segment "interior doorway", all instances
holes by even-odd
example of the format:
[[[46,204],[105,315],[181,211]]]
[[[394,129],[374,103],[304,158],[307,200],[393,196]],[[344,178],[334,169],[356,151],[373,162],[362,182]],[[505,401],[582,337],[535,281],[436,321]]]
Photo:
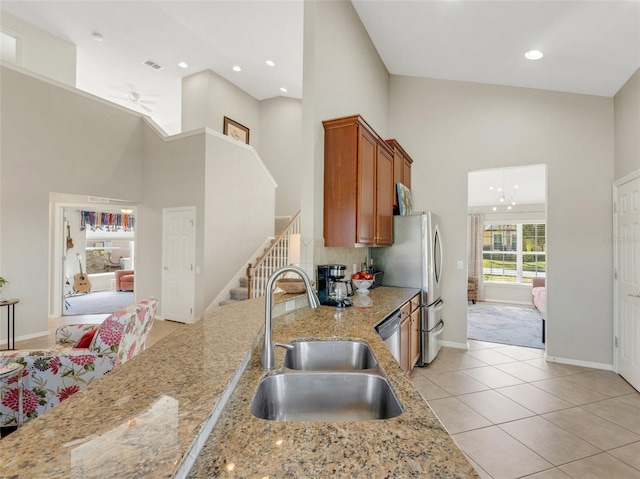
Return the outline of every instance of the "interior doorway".
[[[545,349],[546,291],[546,164],[470,171],[468,177],[468,339]],[[538,297],[534,305],[534,290]]]
[[[637,390],[640,391],[640,278],[638,274],[640,270],[640,194],[640,171],[616,182],[614,191],[616,208],[614,219],[614,251],[615,265],[614,288],[614,369]]]
[[[59,224],[63,233],[63,237],[60,242],[62,250],[62,259],[59,290],[61,299],[58,311],[61,316],[108,314],[123,308],[135,302],[134,284],[135,256],[135,208],[119,205],[86,203],[60,206]]]
[[[195,277],[196,273],[195,260],[195,223],[196,211],[195,207],[182,207],[178,208],[164,208],[163,213],[163,274],[162,278],[163,318],[186,323],[194,323],[195,293]]]

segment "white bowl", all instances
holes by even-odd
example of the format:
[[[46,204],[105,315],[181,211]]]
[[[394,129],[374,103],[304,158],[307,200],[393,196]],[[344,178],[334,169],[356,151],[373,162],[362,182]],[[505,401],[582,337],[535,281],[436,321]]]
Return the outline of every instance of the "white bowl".
[[[368,293],[368,289],[373,285],[374,281],[372,280],[362,280],[352,279],[353,284],[357,288],[357,292],[362,293]]]

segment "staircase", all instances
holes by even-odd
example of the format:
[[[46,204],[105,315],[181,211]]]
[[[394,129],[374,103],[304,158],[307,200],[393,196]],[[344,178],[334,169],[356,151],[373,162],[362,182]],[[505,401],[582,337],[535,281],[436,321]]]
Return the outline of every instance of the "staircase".
[[[266,283],[271,274],[280,267],[289,264],[289,256],[291,243],[290,238],[290,234],[299,234],[299,219],[300,211],[288,223],[286,226],[276,220],[276,231],[282,230],[278,235],[264,251],[261,257],[257,258],[253,265],[250,263],[247,268],[247,276],[239,278],[239,287],[232,288],[230,291],[230,299],[219,302],[220,306],[234,303],[251,298],[263,296]]]
[[[248,279],[245,277],[241,277],[239,281],[239,287],[233,288],[230,291],[230,299],[225,300],[220,302],[219,305],[222,306],[246,300],[248,297]]]

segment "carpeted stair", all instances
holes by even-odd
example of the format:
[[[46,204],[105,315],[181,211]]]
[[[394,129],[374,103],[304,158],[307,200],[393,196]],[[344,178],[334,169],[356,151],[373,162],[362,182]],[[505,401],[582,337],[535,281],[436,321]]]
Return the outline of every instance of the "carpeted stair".
[[[235,288],[231,288],[230,293],[230,299],[225,300],[220,302],[219,305],[222,306],[246,300],[248,293],[248,279],[245,277],[241,277],[239,281],[240,286]]]

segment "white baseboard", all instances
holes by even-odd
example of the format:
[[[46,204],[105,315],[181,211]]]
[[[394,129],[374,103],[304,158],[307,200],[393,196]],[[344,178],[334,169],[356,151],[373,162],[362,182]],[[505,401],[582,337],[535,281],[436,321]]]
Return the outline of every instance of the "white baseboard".
[[[461,343],[455,342],[438,340],[439,344],[444,347],[448,347],[458,349],[469,350],[468,343]]]
[[[577,360],[568,358],[561,358],[548,355],[546,351],[544,356],[546,361],[551,362],[570,365],[602,370],[613,371],[613,364],[592,362],[588,361]]]
[[[545,349],[544,357],[546,361],[551,362],[589,368],[609,371],[613,371],[613,364],[605,363],[592,362],[552,356],[549,356]],[[467,350],[469,349],[468,343],[462,343],[440,340],[439,344],[444,347],[454,348],[458,349]]]
[[[45,332],[39,332],[26,335],[19,336],[15,338],[15,342],[22,341],[32,339],[44,336],[46,336],[50,333],[47,331],[43,331]],[[4,339],[0,340],[0,345],[7,345],[8,343],[8,339]]]
[[[533,307],[533,304],[530,302],[512,301],[500,299],[495,299],[485,298],[485,299],[481,301],[477,301],[477,303],[487,302],[488,303],[500,303],[517,305],[528,306]]]

